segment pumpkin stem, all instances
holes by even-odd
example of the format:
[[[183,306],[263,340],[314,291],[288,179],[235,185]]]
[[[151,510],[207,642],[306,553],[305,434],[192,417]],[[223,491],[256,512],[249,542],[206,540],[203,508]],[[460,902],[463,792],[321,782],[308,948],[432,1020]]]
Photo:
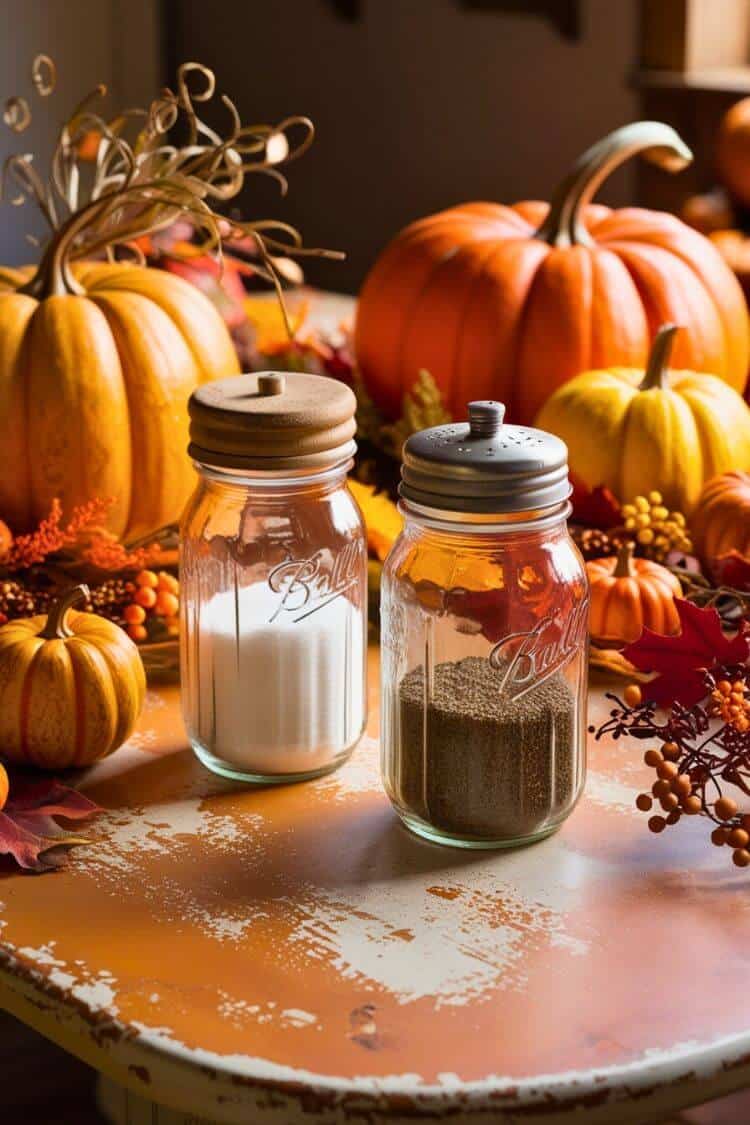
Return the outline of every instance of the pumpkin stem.
[[[653,121],[640,121],[617,129],[593,145],[580,156],[553,196],[547,216],[534,236],[556,247],[567,247],[573,245],[593,246],[593,241],[582,221],[581,213],[591,200],[601,184],[616,168],[636,154],[643,153],[653,162],[669,171],[679,171],[692,161],[692,153],[673,129],[664,123]]]
[[[635,548],[635,544],[630,541],[621,544],[617,553],[617,560],[616,565],[612,573],[614,578],[632,578],[634,574],[632,562]]]
[[[85,598],[89,597],[89,588],[84,583],[66,590],[52,606],[48,614],[46,623],[43,629],[38,635],[45,639],[64,639],[73,635],[66,623],[67,613],[74,604]]]
[[[673,324],[664,324],[658,329],[652,344],[644,376],[638,387],[641,391],[657,388],[665,389],[667,373],[675,336],[681,326]]]
[[[105,198],[96,200],[72,215],[53,236],[46,248],[38,268],[28,283],[18,291],[42,300],[49,296],[70,295],[85,295],[85,290],[74,277],[70,269],[70,257],[75,245],[76,237],[106,205],[109,200]]]

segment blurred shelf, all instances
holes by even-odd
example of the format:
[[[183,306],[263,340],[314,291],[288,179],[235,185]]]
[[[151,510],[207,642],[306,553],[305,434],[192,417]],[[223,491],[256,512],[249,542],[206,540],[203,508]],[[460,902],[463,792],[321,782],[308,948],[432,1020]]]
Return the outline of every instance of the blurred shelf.
[[[636,70],[633,77],[633,84],[639,89],[662,89],[691,92],[701,91],[746,94],[750,93],[750,65],[744,66],[705,69],[686,72],[651,68],[641,68]]]

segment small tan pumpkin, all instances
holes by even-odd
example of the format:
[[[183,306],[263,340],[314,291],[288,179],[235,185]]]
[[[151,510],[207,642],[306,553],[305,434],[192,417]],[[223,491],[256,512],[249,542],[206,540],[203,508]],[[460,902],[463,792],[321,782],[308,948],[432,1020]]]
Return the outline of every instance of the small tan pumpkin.
[[[680,621],[673,599],[682,595],[678,578],[660,564],[641,558],[633,559],[634,547],[633,543],[624,543],[616,556],[589,561],[586,565],[590,584],[590,631],[592,638],[600,643],[612,646],[622,645],[637,640],[645,626],[657,633],[670,635],[680,631]]]
[[[701,558],[708,561],[734,550],[743,555],[750,556],[750,474],[738,471],[731,471],[716,476],[708,481],[701,492],[690,522],[691,532],[695,546]]]
[[[0,755],[11,761],[52,770],[84,766],[111,753],[128,737],[143,706],[146,686],[144,669],[137,648],[124,631],[112,622],[94,614],[70,611],[73,604],[89,594],[86,586],[78,586],[65,593],[46,617],[42,615],[13,621],[0,628]]]

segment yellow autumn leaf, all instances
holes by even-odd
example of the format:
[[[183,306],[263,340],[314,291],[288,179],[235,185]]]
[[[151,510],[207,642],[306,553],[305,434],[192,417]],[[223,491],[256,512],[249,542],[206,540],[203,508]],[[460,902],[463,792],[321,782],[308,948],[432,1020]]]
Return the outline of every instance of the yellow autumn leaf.
[[[641,672],[625,658],[619,650],[608,648],[600,648],[593,644],[589,648],[589,667],[605,674],[623,677],[630,681],[645,682],[650,678],[649,674]]]
[[[289,347],[289,338],[285,325],[282,311],[279,302],[266,296],[246,298],[242,305],[248,318],[256,333],[256,348],[263,353],[269,353]],[[287,302],[287,310],[290,326],[294,336],[305,322],[309,308],[309,301],[301,300],[296,303]]]
[[[351,492],[363,513],[367,530],[368,546],[370,550],[380,561],[384,561],[391,547],[402,530],[403,519],[396,506],[385,493],[377,492],[374,487],[350,478],[348,483]]]

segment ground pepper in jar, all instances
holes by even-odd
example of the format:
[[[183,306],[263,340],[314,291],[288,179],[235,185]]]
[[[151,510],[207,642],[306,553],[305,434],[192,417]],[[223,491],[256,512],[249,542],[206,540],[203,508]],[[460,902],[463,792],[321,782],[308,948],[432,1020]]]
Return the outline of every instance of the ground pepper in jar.
[[[535,429],[505,424],[502,403],[470,402],[468,423],[453,423],[413,434],[404,445],[400,492],[404,526],[384,565],[381,586],[381,762],[384,787],[396,811],[409,829],[433,842],[469,848],[507,847],[536,841],[558,829],[575,805],[584,787],[585,762],[588,587],[584,563],[568,532],[570,486],[565,445],[556,437]]]
[[[399,803],[442,831],[463,836],[519,838],[536,835],[569,808],[579,783],[575,745],[575,698],[563,675],[555,673],[514,700],[505,696],[502,687],[506,669],[478,656],[461,660],[435,665],[430,692],[426,693],[424,667],[418,667],[403,677],[399,687],[401,744],[396,779]]]

